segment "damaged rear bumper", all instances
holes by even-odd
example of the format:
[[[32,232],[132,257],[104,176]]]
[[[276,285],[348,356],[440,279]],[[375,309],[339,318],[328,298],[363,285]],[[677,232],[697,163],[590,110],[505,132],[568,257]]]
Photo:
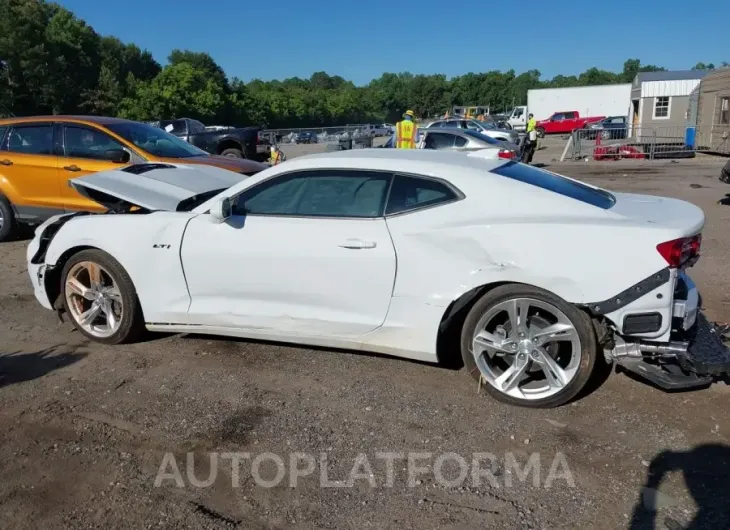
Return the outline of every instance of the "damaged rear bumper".
[[[730,349],[725,345],[723,337],[714,324],[710,322],[699,308],[699,295],[696,287],[689,276],[683,273],[678,277],[672,309],[672,329],[667,342],[653,342],[625,335],[615,335],[613,349],[606,352],[608,358],[624,368],[665,390],[677,390],[706,387],[718,379],[730,377]]]

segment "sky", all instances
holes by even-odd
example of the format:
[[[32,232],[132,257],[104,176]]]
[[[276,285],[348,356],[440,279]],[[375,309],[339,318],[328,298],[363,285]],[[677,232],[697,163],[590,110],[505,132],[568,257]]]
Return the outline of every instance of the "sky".
[[[317,70],[341,76],[361,86],[385,72],[438,73],[451,77],[470,72],[513,69],[518,73],[537,68],[545,79],[558,75],[578,74],[591,67],[620,72],[627,58],[639,58],[643,64],[653,64],[671,69],[689,69],[699,61],[704,63],[730,61],[727,26],[730,15],[730,0],[603,0],[511,0],[470,2],[441,0],[402,1],[316,0],[127,0],[117,3],[94,0],[59,0],[61,4],[91,25],[99,34],[115,36],[149,50],[162,65],[171,50],[178,48],[209,53],[230,77],[267,80],[293,77],[308,78]]]

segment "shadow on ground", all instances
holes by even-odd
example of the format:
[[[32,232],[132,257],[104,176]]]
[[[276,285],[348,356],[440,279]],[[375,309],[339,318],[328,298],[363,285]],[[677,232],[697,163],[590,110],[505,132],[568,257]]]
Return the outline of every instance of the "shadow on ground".
[[[29,353],[17,352],[0,354],[0,387],[6,386],[31,380],[41,377],[55,370],[72,364],[84,358],[86,354],[59,347],[53,347],[37,352]]]
[[[674,530],[684,529],[689,530],[729,528],[730,520],[730,446],[719,444],[706,444],[685,452],[664,451],[655,457],[650,464],[645,485],[635,506],[630,527],[631,530],[652,530],[663,526],[657,521],[659,509],[672,501],[660,491],[660,486],[667,475],[672,472],[682,473],[684,481],[697,507],[697,511],[692,521],[685,527],[670,518],[661,521],[664,527]]]

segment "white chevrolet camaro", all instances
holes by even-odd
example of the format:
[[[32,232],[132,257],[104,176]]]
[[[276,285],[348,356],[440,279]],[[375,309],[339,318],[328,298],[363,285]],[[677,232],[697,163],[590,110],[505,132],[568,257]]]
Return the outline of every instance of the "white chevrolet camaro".
[[[455,153],[421,150],[361,149],[296,158],[248,177],[211,167],[143,163],[70,181],[77,191],[109,208],[107,214],[76,213],[52,218],[38,228],[28,248],[28,268],[37,299],[45,307],[68,315],[81,334],[108,345],[135,340],[142,330],[203,333],[370,351],[430,362],[462,360],[466,370],[495,397],[508,403],[536,407],[558,406],[579,396],[600,366],[612,361],[665,389],[701,387],[730,369],[728,351],[698,308],[698,292],[685,270],[697,260],[705,215],[697,206],[674,199],[611,192],[541,169],[510,161],[486,160]]]

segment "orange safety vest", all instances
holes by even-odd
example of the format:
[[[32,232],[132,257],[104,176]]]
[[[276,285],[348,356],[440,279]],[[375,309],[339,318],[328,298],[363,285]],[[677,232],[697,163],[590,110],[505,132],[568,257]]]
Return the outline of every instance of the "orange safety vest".
[[[416,147],[415,142],[415,137],[416,125],[411,121],[403,120],[396,123],[396,148],[408,148],[412,149]]]

